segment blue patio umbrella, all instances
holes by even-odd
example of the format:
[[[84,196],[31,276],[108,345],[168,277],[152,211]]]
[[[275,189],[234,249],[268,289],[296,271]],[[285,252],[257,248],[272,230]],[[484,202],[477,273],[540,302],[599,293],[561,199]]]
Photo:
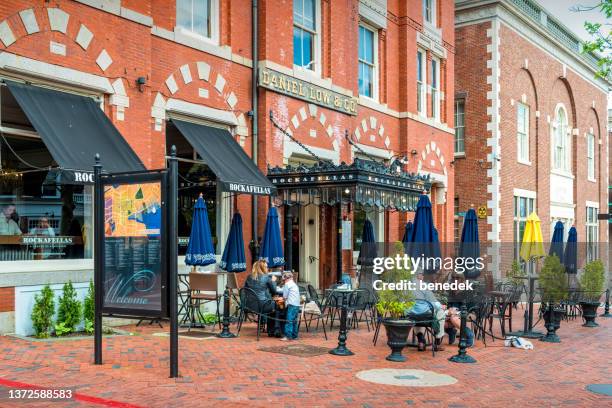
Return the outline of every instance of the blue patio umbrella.
[[[189,241],[185,258],[185,263],[194,267],[199,266],[204,266],[216,263],[215,252],[212,241],[212,236],[208,217],[207,206],[201,194],[197,200],[194,207],[193,216]]]
[[[410,255],[414,258],[422,257],[429,258],[435,258],[440,256],[440,250],[439,241],[437,237],[437,233],[434,226],[430,200],[428,196],[423,193],[419,199],[415,216],[413,223],[412,237],[410,247]],[[430,260],[428,268],[424,268],[425,273],[431,274],[436,273],[438,264],[434,266]]]
[[[465,259],[469,259],[473,260],[470,264],[480,257],[480,246],[479,242],[477,218],[476,213],[474,209],[469,209],[466,213],[463,226],[458,256]],[[480,274],[480,270],[475,266],[472,268],[466,269],[464,273],[465,277],[473,279],[478,277]]]
[[[267,261],[268,267],[273,268],[283,266],[285,262],[283,251],[282,241],[280,232],[279,219],[277,210],[275,207],[271,207],[268,212],[261,248],[259,259]]]
[[[577,242],[577,232],[576,228],[572,226],[568,233],[568,238],[565,250],[563,261],[566,269],[566,273],[571,274],[577,274],[577,251],[578,247]]]
[[[244,248],[242,219],[239,213],[235,213],[232,219],[231,225],[227,241],[223,253],[220,264],[220,268],[228,272],[241,272],[246,270],[246,260]]]
[[[362,235],[362,241],[360,246],[360,250],[357,262],[358,265],[367,266],[372,266],[374,261],[372,260],[377,257],[376,239],[375,238],[373,226],[370,220],[366,219],[364,223]]]
[[[549,251],[549,256],[554,254],[558,257],[561,262],[563,262],[564,258],[563,242],[564,232],[564,226],[561,221],[557,221],[554,227],[554,230]]]
[[[402,240],[403,243],[409,243],[412,235],[413,225],[414,224],[410,221],[406,223],[405,228],[405,229]]]

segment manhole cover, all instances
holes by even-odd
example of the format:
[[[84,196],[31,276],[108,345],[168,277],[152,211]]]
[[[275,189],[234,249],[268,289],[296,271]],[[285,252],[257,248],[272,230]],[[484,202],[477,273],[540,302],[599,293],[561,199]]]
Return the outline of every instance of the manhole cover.
[[[329,348],[300,344],[289,344],[291,345],[282,346],[264,347],[257,349],[260,351],[276,353],[294,356],[303,357],[310,357],[322,355],[329,353]]]
[[[586,387],[586,389],[594,393],[600,394],[608,396],[612,396],[612,384],[591,384]]]
[[[413,387],[431,387],[455,384],[457,379],[448,375],[430,371],[411,369],[374,369],[370,370],[361,371],[356,374],[357,378],[362,380],[379,384]]]

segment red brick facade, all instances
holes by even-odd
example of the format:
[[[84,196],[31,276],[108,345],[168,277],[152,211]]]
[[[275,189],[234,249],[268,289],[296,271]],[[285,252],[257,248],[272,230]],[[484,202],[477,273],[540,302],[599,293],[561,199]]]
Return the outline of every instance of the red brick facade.
[[[569,52],[561,45],[542,34],[532,33],[525,23],[514,23],[510,16],[522,15],[520,10],[513,8],[513,1],[500,1],[499,4],[481,8],[480,12],[491,17],[472,21],[476,8],[470,9],[470,0],[458,3],[456,36],[457,58],[455,81],[457,97],[465,100],[465,157],[456,158],[456,196],[459,200],[458,211],[464,211],[471,206],[487,206],[488,218],[480,220],[480,237],[491,242],[514,243],[514,198],[517,189],[535,193],[535,210],[540,218],[545,243],[551,240],[551,223],[560,218],[559,210],[572,215],[569,223],[577,228],[579,242],[586,242],[586,202],[599,203],[599,212],[607,213],[608,160],[606,123],[607,83],[595,78],[594,69],[578,52]],[[568,130],[570,134],[570,176],[558,176],[553,174],[553,136],[555,129],[555,113],[562,105],[568,113]],[[517,109],[519,102],[529,107],[529,163],[521,162],[517,155]],[[587,180],[587,137],[589,133],[595,135],[595,180]],[[607,242],[607,226],[599,222],[599,241]],[[565,188],[569,202],[559,202]],[[499,146],[497,151],[493,146],[496,142]]]
[[[0,312],[10,312],[15,310],[15,287],[2,287],[0,290]]]
[[[9,0],[0,3],[0,20],[4,25],[0,51],[109,79],[115,92],[104,91],[104,110],[148,168],[158,168],[164,166],[165,142],[164,110],[171,99],[228,112],[235,120],[236,139],[250,155],[252,150],[251,93],[251,1],[218,0],[219,44],[202,44],[176,32],[176,2],[171,0],[70,1],[66,0],[38,1]],[[359,104],[356,117],[316,105],[316,114],[312,115],[307,102],[259,88],[259,156],[258,165],[264,172],[267,165],[283,165],[289,157],[284,157],[285,136],[271,126],[269,111],[303,143],[335,153],[340,161],[352,162],[351,147],[344,138],[345,129],[351,134],[360,129],[360,143],[396,154],[407,154],[409,161],[405,170],[427,172],[447,178],[446,185],[434,189],[435,217],[441,241],[452,240],[453,155],[454,35],[454,9],[452,0],[439,0],[436,9],[437,30],[440,34],[435,46],[446,55],[440,62],[440,122],[434,124],[433,119],[417,115],[416,88],[416,66],[417,36],[424,33],[422,9],[409,2],[389,1],[386,7],[386,26],[377,32],[379,101]],[[341,2],[320,0],[321,76],[312,80],[348,95],[358,95],[357,50],[360,2],[355,0]],[[259,66],[293,71],[292,0],[259,0]],[[321,274],[326,266],[334,265],[335,231],[335,211],[323,208],[320,215]],[[401,239],[404,223],[412,214],[389,213],[386,218],[386,240]],[[251,236],[250,196],[239,196],[238,207],[244,218],[245,241]],[[259,228],[263,229],[269,199],[259,198]],[[66,46],[63,55],[50,51],[50,41]],[[83,41],[83,25],[91,34],[90,42]],[[27,74],[12,71],[9,76],[26,78]],[[141,76],[147,83],[139,89],[136,81]],[[54,86],[62,87],[51,78],[42,78]],[[294,116],[299,120],[299,128],[291,124]],[[39,29],[33,30],[32,15]]]

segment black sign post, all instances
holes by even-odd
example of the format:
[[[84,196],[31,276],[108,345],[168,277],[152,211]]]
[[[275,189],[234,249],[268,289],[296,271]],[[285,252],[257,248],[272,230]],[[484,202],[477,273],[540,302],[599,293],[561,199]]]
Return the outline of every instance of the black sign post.
[[[177,263],[178,233],[177,229],[178,217],[178,163],[176,155],[176,146],[171,146],[171,156],[168,161],[168,234],[169,238],[168,259],[168,274],[169,294],[168,298],[170,323],[170,378],[174,378],[178,377],[178,331],[177,300],[177,290],[178,268]]]
[[[94,292],[95,300],[94,331],[94,356],[95,364],[102,365],[102,277],[103,259],[100,255],[102,251],[103,240],[102,240],[104,225],[104,215],[103,211],[94,211],[94,284],[95,288]],[[100,179],[102,171],[102,167],[99,154],[96,154],[95,158],[94,173],[94,202],[96,206],[103,202],[103,187]]]

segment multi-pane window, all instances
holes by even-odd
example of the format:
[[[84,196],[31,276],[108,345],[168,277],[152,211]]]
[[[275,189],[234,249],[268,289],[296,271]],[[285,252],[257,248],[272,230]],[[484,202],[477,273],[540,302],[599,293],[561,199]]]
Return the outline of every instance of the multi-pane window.
[[[210,39],[213,38],[213,18],[214,0],[177,0],[177,26],[199,35]]]
[[[423,0],[423,13],[424,21],[428,23],[434,24],[435,22],[435,0]]]
[[[421,50],[417,50],[417,107],[418,113],[424,116],[426,115],[426,98],[425,77],[426,67],[425,52]]]
[[[588,180],[595,180],[595,136],[592,134],[587,134],[587,162]]]
[[[317,32],[316,21],[316,0],[293,0],[293,37],[294,59],[294,65],[306,68],[311,70],[315,70],[315,44]]]
[[[557,111],[557,116],[555,120],[553,130],[554,132],[553,137],[554,141],[553,150],[553,163],[554,169],[565,171],[569,171],[569,147],[568,125],[566,113],[564,109],[560,108]]]
[[[533,213],[535,206],[535,199],[531,197],[514,196],[514,226],[513,231],[515,247],[515,258],[518,259],[523,236],[525,229],[527,218],[532,211]]]
[[[430,80],[431,86],[431,116],[439,121],[440,118],[440,87],[439,83],[440,79],[440,73],[439,60],[433,58],[431,61],[431,76]]]
[[[461,154],[465,152],[465,142],[464,144],[465,136],[465,99],[457,99],[455,102],[454,123],[455,127],[455,154]]]
[[[529,107],[522,103],[518,103],[517,108],[517,156],[519,161],[524,162],[529,162]]]
[[[597,259],[598,253],[598,208],[594,207],[590,207],[586,206],[586,232],[587,254],[587,262]]]
[[[372,98],[375,97],[375,82],[376,78],[375,61],[375,45],[376,36],[374,31],[360,24],[359,29],[358,64],[359,74],[358,82],[359,94]]]

